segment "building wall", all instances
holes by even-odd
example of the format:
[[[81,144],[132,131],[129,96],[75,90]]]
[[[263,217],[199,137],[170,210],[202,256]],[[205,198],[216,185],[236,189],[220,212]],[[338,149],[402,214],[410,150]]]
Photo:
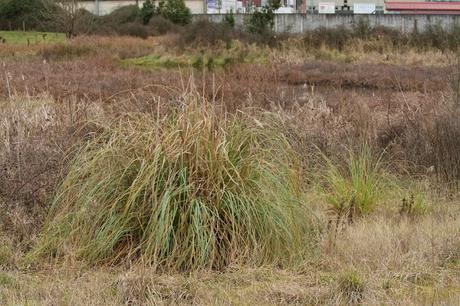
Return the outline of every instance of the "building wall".
[[[353,10],[353,4],[375,4],[378,11],[384,11],[385,2],[397,2],[401,1],[406,2],[428,2],[428,0],[346,0],[346,4],[349,8],[349,12]],[[318,10],[319,4],[321,2],[334,2],[337,10],[341,10],[345,4],[344,0],[303,0],[305,7],[310,8],[312,7],[316,10]],[[448,0],[439,0],[442,1],[450,1]],[[460,1],[460,0],[450,0],[453,1]]]
[[[109,14],[116,9],[123,6],[132,5],[136,4],[136,0],[99,0],[99,15],[104,15]],[[185,0],[186,5],[190,9],[192,14],[201,14],[205,13],[204,6],[204,0]],[[94,14],[97,14],[96,5],[96,0],[89,0],[87,1],[80,1],[80,6]],[[145,0],[139,0],[139,6],[141,7]]]
[[[454,25],[460,25],[460,16],[446,15],[399,15],[395,14],[381,15],[340,15],[298,14],[279,14],[275,16],[275,24],[274,28],[276,32],[300,33],[309,30],[313,30],[321,27],[332,28],[350,28],[355,24],[361,20],[366,20],[372,26],[383,26],[397,30],[406,33],[413,31],[414,27],[422,31],[430,25],[439,25],[447,30]],[[213,22],[223,22],[224,15],[194,15],[193,19],[207,19]],[[235,15],[235,23],[241,27],[244,23],[244,19],[248,17],[247,15]]]

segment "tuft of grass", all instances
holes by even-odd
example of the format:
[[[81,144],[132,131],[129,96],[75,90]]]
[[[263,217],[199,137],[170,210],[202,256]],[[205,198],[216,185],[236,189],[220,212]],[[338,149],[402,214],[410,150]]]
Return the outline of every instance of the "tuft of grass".
[[[354,304],[361,303],[364,299],[364,295],[366,286],[364,281],[356,271],[349,271],[340,276],[338,283],[338,289],[341,294],[345,299],[345,302],[349,304]]]
[[[401,204],[400,213],[401,215],[412,216],[412,217],[417,216],[425,215],[429,211],[430,207],[430,203],[426,192],[422,188],[422,186],[416,184],[412,184],[414,185],[402,190],[401,199]]]
[[[123,275],[116,280],[114,288],[121,304],[147,305],[168,304],[179,305],[194,304],[195,293],[188,279],[179,275],[174,277],[169,275],[150,275],[141,269],[136,269],[135,271],[129,272]]]
[[[298,159],[287,138],[276,125],[273,117],[258,120],[242,113],[221,118],[213,107],[193,96],[191,102],[162,119],[140,114],[129,115],[107,129],[103,134],[87,144],[76,157],[54,199],[50,213],[40,240],[32,255],[49,257],[66,255],[92,264],[103,263],[115,264],[130,261],[140,261],[165,270],[183,271],[203,268],[222,269],[232,263],[267,264],[287,265],[296,261],[307,248],[309,214],[303,204]]]
[[[319,187],[321,192],[331,211],[335,213],[339,218],[346,217],[352,222],[354,218],[368,213],[373,210],[381,199],[387,186],[387,180],[380,156],[375,156],[368,145],[364,143],[358,151],[348,150],[348,156],[343,162],[336,162],[322,154],[323,165],[323,169],[321,170]]]
[[[13,261],[13,255],[14,257],[13,251],[12,251],[10,246],[6,244],[4,244],[0,246],[0,266],[5,266],[10,265]]]
[[[17,286],[17,282],[16,281],[13,277],[6,273],[0,271],[0,288],[4,288]]]

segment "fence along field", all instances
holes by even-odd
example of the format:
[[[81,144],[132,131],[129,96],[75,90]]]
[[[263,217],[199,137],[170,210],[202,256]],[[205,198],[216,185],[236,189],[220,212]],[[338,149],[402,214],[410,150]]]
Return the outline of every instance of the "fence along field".
[[[460,176],[458,74],[455,33],[447,31],[402,34],[386,29],[363,26],[346,31],[316,30],[300,36],[263,39],[225,24],[215,25],[203,21],[182,27],[171,27],[166,34],[146,37],[79,35],[74,38],[31,42],[10,39],[0,45],[2,79],[0,89],[0,204],[3,213],[0,217],[0,298],[3,304],[257,304],[386,304],[397,302],[415,306],[429,299],[435,303],[455,304],[458,300],[460,241],[458,183]]]

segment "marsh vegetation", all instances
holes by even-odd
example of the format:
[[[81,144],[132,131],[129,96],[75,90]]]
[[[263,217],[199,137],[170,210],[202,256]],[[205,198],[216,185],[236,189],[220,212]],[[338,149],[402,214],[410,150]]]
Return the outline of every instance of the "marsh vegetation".
[[[458,304],[460,280],[460,238],[458,182],[460,178],[459,71],[456,50],[450,45],[430,43],[429,34],[417,44],[390,31],[378,36],[358,31],[342,34],[333,32],[309,33],[301,37],[280,37],[274,41],[252,40],[251,35],[226,28],[216,31],[205,24],[191,25],[187,30],[146,37],[81,35],[71,39],[49,33],[46,40],[27,41],[21,34],[7,33],[13,38],[0,45],[1,64],[0,107],[0,298],[1,304],[128,305],[153,304],[385,304]]]

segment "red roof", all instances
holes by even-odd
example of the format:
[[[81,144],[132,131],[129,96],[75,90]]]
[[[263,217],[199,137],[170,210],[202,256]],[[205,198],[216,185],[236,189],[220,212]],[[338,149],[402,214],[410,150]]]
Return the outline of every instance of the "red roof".
[[[430,13],[437,12],[442,11],[440,12],[449,11],[450,14],[454,11],[460,11],[460,2],[385,2],[385,6],[386,10],[405,11],[430,11]]]

